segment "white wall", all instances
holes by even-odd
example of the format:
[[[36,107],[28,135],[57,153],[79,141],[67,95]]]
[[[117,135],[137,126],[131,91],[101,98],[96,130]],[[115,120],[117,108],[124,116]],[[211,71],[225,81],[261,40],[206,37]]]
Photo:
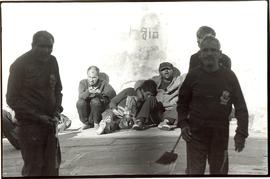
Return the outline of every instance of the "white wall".
[[[128,80],[134,80],[156,74],[158,65],[163,59],[156,60],[152,59],[150,64],[139,59],[131,59],[127,58],[136,48],[136,43],[140,43],[130,37],[130,28],[140,30],[142,19],[146,14],[153,13],[158,16],[160,23],[160,36],[158,44],[167,57],[166,61],[172,62],[183,73],[187,72],[190,55],[197,51],[196,32],[200,26],[207,25],[214,28],[221,43],[222,51],[232,59],[232,69],[238,77],[247,102],[249,110],[253,113],[261,113],[258,128],[266,126],[267,114],[266,110],[267,100],[267,1],[261,1],[241,2],[194,2],[126,3],[2,3],[2,10],[2,87],[3,103],[5,103],[5,97],[9,66],[20,55],[30,49],[32,36],[37,30],[47,30],[55,36],[55,44],[53,53],[58,59],[63,86],[63,99],[64,113],[72,117],[78,118],[75,105],[78,94],[78,84],[81,79],[86,77],[86,69],[91,65],[96,65],[110,76],[111,85],[119,92],[123,83]],[[145,64],[150,70],[138,71],[143,74],[139,76],[134,75],[136,70]]]

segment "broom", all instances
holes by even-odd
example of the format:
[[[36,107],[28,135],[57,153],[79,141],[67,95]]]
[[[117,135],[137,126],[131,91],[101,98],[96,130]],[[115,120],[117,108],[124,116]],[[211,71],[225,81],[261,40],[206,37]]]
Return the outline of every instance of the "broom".
[[[167,165],[172,163],[175,162],[178,157],[178,154],[176,153],[174,153],[174,151],[178,144],[182,136],[182,135],[181,133],[177,140],[173,148],[170,152],[166,152],[156,161],[155,162],[159,164]]]

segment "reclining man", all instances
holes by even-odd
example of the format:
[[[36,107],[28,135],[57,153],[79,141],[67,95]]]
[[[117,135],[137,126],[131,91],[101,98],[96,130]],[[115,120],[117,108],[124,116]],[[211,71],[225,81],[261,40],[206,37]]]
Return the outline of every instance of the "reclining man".
[[[87,71],[87,79],[84,79],[80,81],[79,86],[79,98],[76,105],[79,115],[80,120],[84,125],[82,128],[83,130],[86,129],[93,127],[96,129],[98,129],[102,116],[101,114],[108,108],[108,105],[111,99],[116,95],[115,91],[110,84],[109,84],[105,81],[99,78],[99,68],[95,66],[90,66]]]
[[[18,138],[18,122],[16,118],[15,117],[15,112],[11,109],[9,107],[5,107],[2,111],[2,115],[3,133],[4,135],[12,145],[15,148],[19,150],[20,148]],[[64,131],[70,127],[72,122],[68,117],[63,114],[59,114],[58,125],[57,124],[58,130],[58,132],[62,132]]]
[[[183,81],[183,80],[182,76],[178,75],[174,75],[174,71],[175,67],[170,63],[168,62],[164,62],[160,64],[159,69],[159,76],[156,76],[152,78],[156,83],[157,85],[157,95],[156,97],[159,102],[161,102],[164,108],[163,112],[159,114],[161,114],[161,118],[162,122],[158,125],[158,128],[164,130],[171,130],[176,127],[177,121],[177,113],[176,108],[178,99],[178,95],[179,89]]]
[[[12,145],[13,146],[18,150],[20,149],[18,138],[17,125],[17,121],[15,117],[15,112],[13,110],[9,109],[3,109],[2,111],[2,115],[3,133],[4,135]]]
[[[114,131],[118,129],[129,129],[131,128],[135,130],[141,130],[146,129],[152,126],[156,126],[160,121],[158,113],[161,109],[162,105],[158,103],[155,97],[156,93],[157,93],[156,89],[156,85],[154,81],[150,80],[138,80],[135,84],[134,88],[127,88],[122,91],[110,101],[110,109],[106,110],[103,114],[103,118],[100,123],[100,127],[97,134],[109,133]]]

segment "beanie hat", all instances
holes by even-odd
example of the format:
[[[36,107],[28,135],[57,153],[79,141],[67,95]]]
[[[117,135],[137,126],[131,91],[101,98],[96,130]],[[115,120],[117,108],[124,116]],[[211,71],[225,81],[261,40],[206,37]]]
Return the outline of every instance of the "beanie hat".
[[[173,65],[171,63],[167,62],[164,62],[160,64],[159,67],[159,71],[161,71],[167,68],[168,69],[173,69]]]
[[[135,91],[142,86],[142,85],[145,80],[140,80],[136,81],[136,82],[134,86],[134,89]]]
[[[157,84],[152,80],[145,80],[142,85],[141,87],[143,90],[143,91],[147,92],[151,92],[155,97],[157,93]]]

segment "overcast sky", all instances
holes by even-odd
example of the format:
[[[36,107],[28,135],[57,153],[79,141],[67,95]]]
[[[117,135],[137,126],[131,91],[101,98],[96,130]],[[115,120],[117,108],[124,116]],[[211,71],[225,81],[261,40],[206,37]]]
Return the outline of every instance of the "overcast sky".
[[[240,2],[166,2],[136,3],[2,3],[2,79],[3,99],[5,104],[5,97],[9,66],[18,57],[31,48],[32,35],[39,30],[47,30],[55,36],[54,54],[58,60],[63,86],[63,105],[67,114],[77,115],[75,106],[78,95],[78,85],[80,80],[86,77],[86,69],[91,65],[97,65],[110,76],[110,82],[118,93],[121,88],[121,84],[125,83],[129,77],[128,65],[129,61],[125,58],[132,50],[132,45],[138,43],[130,37],[130,29],[140,29],[142,19],[146,14],[153,13],[157,15],[160,23],[160,32],[159,47],[166,55],[165,61],[170,61],[183,73],[187,73],[190,56],[198,50],[196,39],[196,31],[200,26],[205,25],[213,27],[221,44],[222,51],[232,59],[232,69],[236,74],[239,80],[249,108],[252,112],[265,107],[266,113],[267,95],[267,1],[244,1]],[[157,64],[147,65],[154,69],[158,68]]]

